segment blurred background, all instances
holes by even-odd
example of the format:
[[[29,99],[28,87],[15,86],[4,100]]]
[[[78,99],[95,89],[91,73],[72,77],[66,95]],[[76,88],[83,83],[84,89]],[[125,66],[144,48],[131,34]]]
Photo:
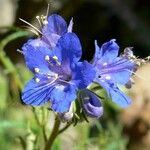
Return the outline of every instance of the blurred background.
[[[21,88],[18,87],[19,83],[15,75],[16,71],[21,78],[23,85],[32,77],[31,73],[26,69],[22,55],[15,50],[17,49],[21,49],[22,46],[31,35],[19,36],[12,41],[7,37],[15,32],[26,29],[25,24],[18,19],[21,18],[29,22],[34,25],[37,25],[36,20],[37,15],[46,14],[47,6],[48,2],[50,5],[50,9],[49,14],[56,13],[62,15],[68,23],[73,16],[74,23],[73,31],[79,36],[83,49],[83,54],[82,59],[91,60],[94,53],[94,40],[98,40],[100,45],[109,40],[115,38],[120,46],[121,53],[125,47],[134,47],[133,52],[134,50],[135,55],[144,58],[150,54],[150,0],[90,0],[0,0],[0,39],[1,43],[0,50],[0,58],[1,62],[0,71],[0,150],[32,150],[34,145],[30,144],[36,139],[40,144],[40,123],[38,127],[36,120],[36,116],[33,115],[33,111],[42,112],[43,117],[43,108],[36,108],[40,110],[33,110],[29,107],[21,104],[20,97]],[[68,130],[57,139],[53,148],[55,150],[86,150],[90,149],[97,150],[150,150],[150,68],[150,64],[147,64],[142,66],[137,73],[139,77],[135,77],[135,83],[130,91],[125,91],[133,98],[133,103],[129,108],[122,110],[112,103],[108,102],[104,103],[105,110],[103,117],[98,120],[94,119],[89,122],[91,123],[80,123],[75,127],[71,126]],[[17,68],[12,71],[8,61],[13,62]],[[49,127],[53,124],[53,119],[49,115]],[[41,118],[41,113],[37,113],[37,117]],[[4,59],[6,54],[9,58],[9,60]],[[39,138],[34,136],[38,134]],[[38,146],[33,149],[38,149]]]

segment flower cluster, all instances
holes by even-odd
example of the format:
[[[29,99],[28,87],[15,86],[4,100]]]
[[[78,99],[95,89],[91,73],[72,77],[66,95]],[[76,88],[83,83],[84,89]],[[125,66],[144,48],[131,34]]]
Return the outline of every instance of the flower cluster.
[[[42,105],[50,101],[51,105],[51,109],[56,112],[62,117],[67,116],[70,111],[71,106],[75,100],[80,102],[82,108],[84,113],[88,116],[98,118],[103,115],[103,109],[100,98],[89,89],[88,90],[89,85],[96,82],[105,89],[109,97],[115,102],[121,106],[124,107],[128,106],[131,102],[130,98],[125,95],[118,87],[118,85],[131,86],[131,77],[137,67],[137,63],[135,61],[132,56],[134,56],[131,49],[126,50],[121,56],[118,56],[119,47],[114,39],[110,40],[111,41],[104,43],[100,48],[95,41],[95,55],[92,63],[85,61],[80,61],[82,54],[82,50],[81,46],[80,41],[76,34],[72,32],[73,20],[71,20],[68,27],[64,19],[60,15],[53,14],[44,20],[42,23],[43,24],[40,30],[36,30],[42,35],[38,38],[29,40],[22,46],[23,53],[27,67],[33,72],[34,76],[26,85],[22,93],[22,99],[25,104],[29,104],[33,106],[37,106]],[[80,98],[78,97],[78,93],[80,93]],[[71,110],[71,117],[73,113]],[[65,121],[65,118],[61,119]]]

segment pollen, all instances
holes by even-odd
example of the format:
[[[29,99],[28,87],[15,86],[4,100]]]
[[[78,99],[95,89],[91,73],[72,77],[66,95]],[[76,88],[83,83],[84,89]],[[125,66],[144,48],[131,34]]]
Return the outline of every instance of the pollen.
[[[55,60],[58,60],[58,57],[57,56],[53,56],[54,61]]]
[[[56,62],[59,67],[61,64],[58,60],[58,58],[55,54],[55,56],[53,56],[53,58]]]
[[[48,55],[46,55],[45,58],[46,61],[49,61],[50,59]]]
[[[38,73],[39,73],[40,69],[38,68],[34,68],[35,72]]]
[[[41,79],[37,78],[34,80],[38,83],[41,81],[39,80]]]

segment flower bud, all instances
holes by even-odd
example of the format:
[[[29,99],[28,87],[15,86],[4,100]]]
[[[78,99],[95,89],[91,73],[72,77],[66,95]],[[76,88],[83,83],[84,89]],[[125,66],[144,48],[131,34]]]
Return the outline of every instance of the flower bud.
[[[82,90],[80,97],[82,101],[82,106],[84,111],[87,116],[94,118],[100,118],[103,114],[103,109],[102,105],[100,101],[100,97],[99,99],[98,96],[97,96],[92,92],[88,90],[84,90],[83,92]]]

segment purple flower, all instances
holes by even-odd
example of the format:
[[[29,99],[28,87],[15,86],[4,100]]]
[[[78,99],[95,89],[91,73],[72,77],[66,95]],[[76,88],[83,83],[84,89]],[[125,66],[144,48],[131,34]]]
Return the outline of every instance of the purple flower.
[[[73,19],[71,19],[71,20],[68,27],[67,28],[67,24],[65,20],[60,16],[56,14],[52,14],[54,15],[49,16],[47,19],[42,22],[43,23],[43,27],[40,29],[41,37],[36,39],[31,39],[30,41],[30,45],[35,46],[33,47],[38,46],[39,48],[39,46],[51,48],[51,49],[55,47],[59,38],[68,32],[72,32],[73,23]]]
[[[52,50],[47,47],[42,46],[44,45],[34,46],[29,40],[23,47],[23,52],[25,59],[27,67],[34,73],[34,78],[28,82],[23,91],[22,95],[22,99],[25,104],[29,104],[35,106],[41,105],[47,103],[49,100],[51,103],[51,108],[55,111],[61,113],[68,111],[72,102],[77,98],[76,93],[78,89],[83,89],[87,87],[93,80],[95,76],[95,70],[93,66],[86,61],[82,62],[79,61],[82,53],[81,46],[80,42],[77,36],[73,33],[67,33],[60,37],[57,43],[56,47]]]
[[[93,118],[100,118],[103,114],[103,109],[102,105],[100,101],[100,98],[99,98],[92,92],[88,90],[83,90],[82,92],[81,90],[80,98],[82,102],[83,106],[83,109],[86,115]]]
[[[130,60],[126,53],[124,56],[117,57],[118,55],[119,47],[115,41],[115,39],[113,39],[108,42],[104,43],[101,47],[101,49],[95,42],[96,50],[95,56],[93,61],[93,65],[96,69],[96,75],[95,82],[99,83],[107,92],[108,96],[112,98],[112,100],[121,106],[124,107],[128,106],[131,102],[130,98],[125,95],[118,87],[118,83],[120,85],[125,85],[130,82],[130,79],[132,74],[136,67],[136,63],[135,65],[134,61]],[[130,51],[130,55],[132,52],[133,51]],[[128,54],[129,56],[129,51]]]

